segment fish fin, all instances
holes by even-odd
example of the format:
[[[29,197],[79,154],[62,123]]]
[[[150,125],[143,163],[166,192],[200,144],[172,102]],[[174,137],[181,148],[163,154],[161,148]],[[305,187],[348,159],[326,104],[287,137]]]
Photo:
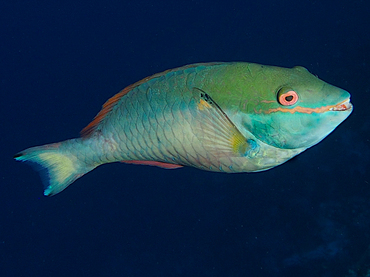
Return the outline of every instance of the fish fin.
[[[80,131],[82,137],[87,137],[91,135],[95,130],[97,126],[101,123],[106,116],[114,107],[124,95],[128,93],[133,87],[133,85],[130,85],[116,94],[112,97],[107,100],[103,105],[102,109],[101,110],[88,125]]]
[[[44,187],[44,196],[51,196],[60,192],[77,179],[94,168],[95,167],[88,167],[77,159],[73,154],[63,151],[62,153],[59,149],[60,143],[56,143],[35,147],[29,148],[19,153],[14,156],[15,160],[25,162],[29,162],[40,174]]]
[[[130,160],[128,161],[121,161],[124,163],[130,164],[145,165],[156,166],[161,168],[170,169],[175,169],[183,167],[182,165],[167,163],[155,161],[146,161],[134,160]]]
[[[196,107],[194,111],[199,119],[199,124],[193,128],[198,128],[199,133],[202,134],[199,138],[205,146],[207,150],[217,157],[229,156],[253,156],[258,152],[259,147],[257,143],[254,139],[244,137],[242,133],[237,128],[222,109],[218,105],[206,92],[198,88],[193,88],[193,96],[196,102]]]

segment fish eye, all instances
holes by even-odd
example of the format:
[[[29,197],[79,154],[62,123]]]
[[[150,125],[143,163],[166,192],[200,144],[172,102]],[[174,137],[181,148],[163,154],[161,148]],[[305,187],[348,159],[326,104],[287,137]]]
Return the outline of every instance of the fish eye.
[[[279,89],[277,95],[277,99],[279,103],[280,104],[284,106],[289,106],[293,105],[297,102],[299,98],[297,92],[296,92],[290,88],[286,87],[283,87]]]

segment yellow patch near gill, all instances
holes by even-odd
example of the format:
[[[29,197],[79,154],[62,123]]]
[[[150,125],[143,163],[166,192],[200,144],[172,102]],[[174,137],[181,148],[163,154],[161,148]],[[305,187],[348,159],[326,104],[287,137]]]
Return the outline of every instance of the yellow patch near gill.
[[[60,184],[61,183],[62,183],[68,178],[75,172],[75,167],[73,161],[65,155],[59,153],[53,152],[47,152],[43,153],[40,153],[39,156],[40,160],[41,160],[48,165],[53,174],[54,179]]]
[[[234,133],[231,137],[230,140],[232,147],[234,153],[238,153],[244,155],[247,149],[247,145],[248,145],[241,133],[237,132],[238,133]]]
[[[209,103],[202,99],[201,98],[198,104],[198,110],[201,110],[202,112],[202,110],[211,108],[211,105]]]

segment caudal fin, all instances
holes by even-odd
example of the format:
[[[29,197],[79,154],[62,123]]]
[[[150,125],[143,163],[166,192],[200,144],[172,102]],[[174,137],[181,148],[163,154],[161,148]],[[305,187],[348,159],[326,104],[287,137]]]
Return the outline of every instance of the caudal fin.
[[[14,157],[17,161],[30,162],[40,174],[44,185],[44,195],[49,196],[55,195],[63,190],[77,179],[94,168],[83,163],[74,155],[64,149],[64,152],[60,149],[61,143],[56,143],[47,145],[29,148],[15,155]]]

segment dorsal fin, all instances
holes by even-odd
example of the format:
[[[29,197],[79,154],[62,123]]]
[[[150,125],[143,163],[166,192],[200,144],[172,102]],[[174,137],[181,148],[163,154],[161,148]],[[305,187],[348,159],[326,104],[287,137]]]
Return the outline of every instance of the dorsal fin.
[[[87,126],[81,130],[81,136],[83,137],[87,137],[91,134],[92,134],[95,129],[107,114],[110,112],[120,99],[120,98],[126,94],[132,89],[133,85],[130,85],[109,99],[104,103],[102,109]]]
[[[80,133],[82,137],[87,137],[91,135],[99,124],[102,122],[105,117],[113,108],[119,101],[122,97],[134,88],[148,81],[162,76],[170,72],[178,71],[179,70],[183,70],[203,65],[203,66],[207,66],[219,64],[221,63],[198,63],[196,64],[192,64],[164,71],[145,78],[125,88],[116,94],[105,102],[102,109],[86,127],[82,129]]]

